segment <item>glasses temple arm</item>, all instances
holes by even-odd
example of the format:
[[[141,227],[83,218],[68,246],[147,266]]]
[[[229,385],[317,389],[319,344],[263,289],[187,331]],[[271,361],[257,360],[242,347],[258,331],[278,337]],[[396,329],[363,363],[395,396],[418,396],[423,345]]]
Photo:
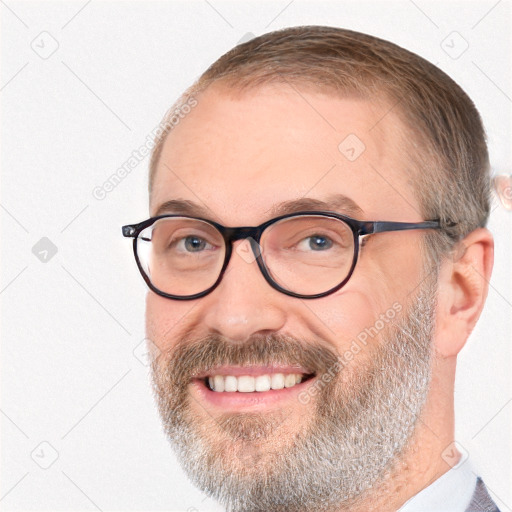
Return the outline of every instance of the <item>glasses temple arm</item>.
[[[365,229],[362,234],[370,234],[383,232],[398,231],[418,229],[442,229],[443,227],[438,219],[431,221],[425,221],[418,223],[412,223],[380,221],[376,221],[368,224],[372,224],[372,229],[368,230]]]

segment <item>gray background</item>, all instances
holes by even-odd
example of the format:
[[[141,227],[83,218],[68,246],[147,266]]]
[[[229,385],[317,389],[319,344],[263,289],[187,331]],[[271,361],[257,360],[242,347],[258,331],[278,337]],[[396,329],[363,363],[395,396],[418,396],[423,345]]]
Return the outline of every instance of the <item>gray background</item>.
[[[20,2],[1,0],[0,5],[2,41],[1,100],[2,115],[1,252],[0,299],[2,303],[1,400],[2,458],[0,506],[5,510],[221,510],[192,486],[179,468],[164,437],[152,401],[142,345],[145,286],[133,262],[130,241],[121,237],[120,225],[147,218],[147,158],[101,200],[92,195],[141,146],[172,102],[208,65],[249,33],[259,34],[288,25],[319,24],[347,27],[389,39],[431,60],[461,84],[481,111],[488,134],[492,163],[496,174],[511,173],[510,3],[505,1],[453,2],[406,1],[398,2],[225,2],[218,0],[178,2]],[[502,510],[512,510],[510,476],[511,350],[512,313],[511,252],[512,215],[495,198],[490,226],[496,238],[496,262],[486,308],[478,325],[459,358],[456,385],[456,437]]]

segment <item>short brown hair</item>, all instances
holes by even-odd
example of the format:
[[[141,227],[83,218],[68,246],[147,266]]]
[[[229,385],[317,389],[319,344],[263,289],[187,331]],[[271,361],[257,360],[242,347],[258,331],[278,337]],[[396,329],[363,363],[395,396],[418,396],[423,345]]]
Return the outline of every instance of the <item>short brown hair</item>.
[[[150,164],[149,193],[164,142],[172,126],[167,120],[189,100],[215,82],[220,83],[233,91],[243,91],[269,83],[283,82],[307,85],[339,95],[354,95],[373,101],[377,98],[384,99],[393,111],[403,120],[410,137],[407,141],[407,155],[415,168],[416,193],[425,219],[440,219],[446,226],[451,221],[458,224],[439,233],[429,233],[426,239],[428,251],[435,259],[472,230],[486,225],[490,206],[490,168],[485,133],[480,116],[474,104],[464,91],[445,73],[421,57],[392,43],[376,37],[340,28],[320,26],[303,26],[287,28],[261,35],[235,47],[215,61],[178,100],[163,118],[161,134],[156,138]]]

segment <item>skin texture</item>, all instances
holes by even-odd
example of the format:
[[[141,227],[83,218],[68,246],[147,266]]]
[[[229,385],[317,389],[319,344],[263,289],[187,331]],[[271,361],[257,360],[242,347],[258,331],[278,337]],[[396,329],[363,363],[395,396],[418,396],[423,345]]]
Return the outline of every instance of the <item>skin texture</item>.
[[[234,95],[215,85],[197,96],[198,104],[168,135],[158,166],[150,202],[150,215],[154,215],[160,204],[171,199],[188,199],[208,209],[209,217],[227,226],[257,225],[270,218],[271,207],[283,201],[307,197],[323,200],[334,192],[341,192],[357,203],[363,211],[357,219],[414,222],[423,221],[414,189],[414,174],[406,159],[407,132],[395,114],[383,105],[280,85],[265,86],[244,95]],[[148,292],[146,303],[146,331],[159,352],[153,371],[165,368],[180,344],[211,341],[212,337],[238,346],[263,336],[285,336],[320,346],[335,354],[344,354],[356,336],[397,303],[408,313],[411,300],[434,273],[424,270],[420,242],[424,235],[422,231],[380,233],[368,239],[351,280],[340,291],[321,299],[305,300],[289,297],[269,287],[254,262],[247,263],[235,249],[222,283],[209,295],[193,301],[173,301]],[[453,388],[457,355],[477,321],[485,300],[492,266],[493,242],[487,229],[479,229],[466,236],[455,252],[444,259],[439,270],[431,344],[431,376],[425,395],[425,401],[406,446],[371,489],[350,505],[350,510],[395,510],[457,463],[457,456],[447,461],[441,455],[454,439]],[[280,435],[262,445],[278,455],[299,432],[308,427],[317,411],[314,398],[308,405],[291,400],[278,425]],[[348,371],[346,385],[354,385],[358,370],[361,378],[379,346],[389,340],[386,330],[368,341],[368,345]],[[210,421],[227,423],[223,410],[206,407],[190,385],[189,415],[201,426]],[[366,147],[356,161],[349,161],[337,147],[350,134],[356,134]],[[225,433],[212,429],[208,436],[209,445],[221,448]],[[347,503],[330,504],[328,510],[345,510]],[[256,440],[245,443],[254,450]],[[234,248],[247,243],[239,240]]]

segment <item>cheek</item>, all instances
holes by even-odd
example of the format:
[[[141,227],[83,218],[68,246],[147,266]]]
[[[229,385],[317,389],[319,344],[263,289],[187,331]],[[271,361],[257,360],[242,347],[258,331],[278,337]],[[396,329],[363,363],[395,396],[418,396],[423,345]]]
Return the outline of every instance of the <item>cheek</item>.
[[[393,232],[378,234],[372,239],[364,249],[356,270],[367,293],[380,295],[380,299],[385,300],[380,302],[380,307],[387,307],[390,299],[396,300],[403,302],[412,290],[416,289],[424,277],[422,270],[423,266],[422,237],[417,232],[411,231],[404,232]]]
[[[346,351],[350,349],[356,340],[361,349],[366,345],[371,345],[377,340],[377,336],[369,337],[363,333],[372,328],[380,317],[381,313],[385,313],[388,308],[392,306],[393,301],[381,296],[378,290],[367,289],[362,283],[353,283],[355,284],[331,296],[311,302],[308,306],[313,315],[307,315],[311,320],[309,330],[315,332],[325,339],[337,352],[343,358]]]
[[[185,301],[173,301],[159,296],[149,291],[146,296],[146,306],[145,319],[146,337],[162,351],[169,349],[179,339],[183,332],[182,323],[188,312],[193,306]]]
[[[322,320],[336,336],[339,343],[344,343],[355,337],[366,328],[374,323],[383,309],[390,300],[387,288],[382,280],[377,277],[376,269],[374,270],[371,277],[364,275],[355,276],[343,289],[331,296],[326,297],[323,303],[314,308],[318,318]]]
[[[375,243],[367,247],[367,251],[363,254],[349,283],[337,293],[316,301],[311,301],[308,305],[314,314],[313,321],[326,328],[324,330],[338,351],[342,353],[350,347],[355,340],[363,340],[362,344],[374,345],[378,342],[384,329],[392,319],[397,319],[406,308],[407,297],[421,281],[421,258],[419,250],[419,239],[412,243],[405,245],[399,253],[391,251],[389,243]]]

